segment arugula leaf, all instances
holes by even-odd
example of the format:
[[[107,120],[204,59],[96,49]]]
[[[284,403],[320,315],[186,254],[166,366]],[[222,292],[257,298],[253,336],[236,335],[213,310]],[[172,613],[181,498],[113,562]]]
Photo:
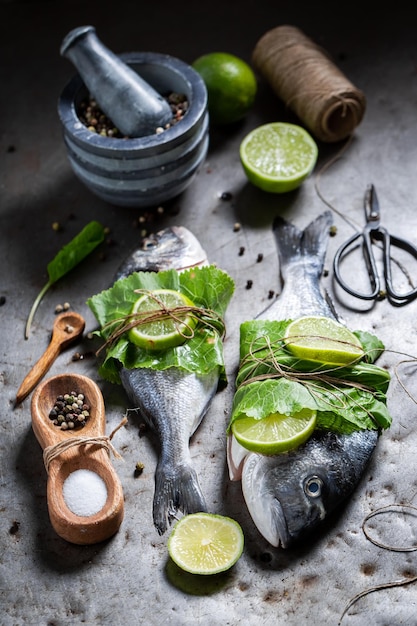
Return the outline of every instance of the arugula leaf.
[[[247,416],[260,420],[275,412],[291,415],[305,408],[317,410],[317,427],[333,430],[339,433],[350,433],[354,430],[388,428],[392,421],[386,406],[386,396],[391,374],[372,363],[384,351],[384,344],[374,335],[360,331],[354,332],[360,339],[365,352],[363,360],[350,366],[337,366],[298,359],[289,353],[283,340],[286,328],[292,320],[270,321],[253,320],[242,324],[240,330],[240,365],[236,380],[236,389],[228,431],[235,420]]]
[[[213,311],[223,318],[234,290],[234,282],[227,273],[212,265],[188,269],[184,271],[170,270],[155,272],[137,272],[116,282],[111,288],[89,298],[87,303],[102,327],[98,333],[105,342],[110,337],[114,328],[114,323],[130,314],[132,308],[138,297],[136,290],[174,289],[187,295],[197,307]],[[134,345],[123,335],[106,349],[106,354],[103,362],[99,368],[100,375],[111,382],[120,383],[119,370],[121,366],[131,369],[140,367],[161,370],[171,367],[179,367],[191,372],[207,373],[219,367],[221,383],[226,384],[222,338],[215,328],[203,324],[198,326],[193,337],[180,346],[157,352],[145,350]]]
[[[105,233],[104,228],[98,221],[92,221],[84,227],[84,229],[62,248],[51,262],[47,266],[48,277],[49,279],[36,298],[31,308],[27,321],[25,331],[25,338],[28,339],[32,322],[36,311],[43,297],[50,287],[66,274],[68,273],[98,246],[104,239]]]

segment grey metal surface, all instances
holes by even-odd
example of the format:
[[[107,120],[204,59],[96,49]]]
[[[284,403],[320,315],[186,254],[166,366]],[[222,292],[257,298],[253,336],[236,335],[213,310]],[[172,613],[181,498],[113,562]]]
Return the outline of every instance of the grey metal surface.
[[[331,261],[338,246],[353,230],[335,211],[336,236],[330,242],[324,285],[335,298],[336,307],[350,327],[373,331],[387,344],[382,363],[394,374],[388,401],[394,419],[390,431],[383,434],[366,475],[349,502],[325,522],[319,534],[291,551],[274,550],[261,538],[248,517],[238,483],[229,483],[225,459],[225,431],[233,393],[233,377],[238,357],[239,324],[267,306],[269,290],[280,290],[277,258],[271,231],[272,218],[280,213],[301,227],[327,208],[316,188],[341,213],[361,226],[363,194],[370,181],[377,186],[384,224],[392,231],[417,243],[417,72],[416,8],[397,5],[364,16],[365,7],[335,7],[333,2],[270,3],[264,0],[242,2],[178,3],[91,2],[8,2],[0,4],[0,231],[1,295],[0,504],[0,621],[3,626],[38,625],[229,624],[337,624],[349,599],[366,588],[417,576],[414,552],[392,552],[373,545],[362,532],[363,519],[373,510],[396,503],[414,504],[417,491],[415,451],[417,407],[395,378],[395,366],[404,357],[396,352],[417,355],[416,302],[397,309],[384,300],[371,307],[334,294]],[[228,313],[225,353],[230,386],[216,397],[190,448],[211,511],[235,517],[244,527],[245,553],[232,571],[214,581],[194,582],[174,570],[167,558],[167,535],[159,537],[152,524],[153,473],[157,456],[149,438],[139,436],[139,424],[132,415],[112,441],[124,460],[113,460],[125,491],[125,518],[116,537],[102,545],[79,547],[66,543],[51,530],[46,507],[46,475],[39,446],[30,427],[30,397],[13,411],[13,402],[20,383],[48,344],[56,304],[67,301],[86,318],[88,331],[96,326],[85,299],[108,286],[121,260],[139,241],[142,227],[151,230],[173,224],[184,224],[197,235],[211,260],[230,273],[237,285]],[[258,38],[269,28],[285,23],[297,25],[326,49],[354,84],[363,90],[368,101],[365,117],[349,145],[321,145],[316,172],[298,192],[282,196],[266,195],[247,183],[239,162],[238,147],[245,134],[260,123],[276,120],[294,120],[261,80],[255,108],[244,122],[232,129],[212,130],[208,157],[191,187],[144,225],[139,219],[143,211],[117,208],[98,200],[76,180],[68,163],[56,109],[58,95],[73,72],[58,50],[63,37],[71,28],[91,22],[114,52],[150,50],[172,54],[190,63],[199,55],[214,50],[229,51],[248,60]],[[29,340],[24,341],[24,325],[33,299],[46,281],[46,267],[57,251],[91,219],[97,219],[110,229],[104,256],[95,254],[48,292],[38,311]],[[416,624],[417,584],[373,592],[355,603],[341,624]],[[99,383],[105,398],[109,434],[119,423],[129,405],[122,390],[100,381],[94,358],[73,361],[71,348],[57,359],[49,374],[71,371],[87,374]],[[417,528],[411,519],[392,514],[385,529],[393,544],[411,545],[416,542]],[[417,396],[414,364],[402,367],[403,383]],[[144,474],[134,478],[135,462],[144,462]],[[87,338],[78,351],[89,352],[91,344]],[[222,192],[231,192],[231,200],[220,199]]]

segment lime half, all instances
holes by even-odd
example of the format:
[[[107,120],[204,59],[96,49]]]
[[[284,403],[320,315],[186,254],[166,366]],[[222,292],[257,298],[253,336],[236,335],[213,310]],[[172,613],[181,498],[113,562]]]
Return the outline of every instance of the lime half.
[[[220,573],[232,567],[240,557],[243,551],[244,543],[244,537],[241,527],[235,520],[224,516],[206,513],[194,513],[185,516],[177,522],[172,531],[168,540],[168,551],[171,558],[181,569],[194,574],[209,575]]]
[[[275,413],[267,417],[260,419],[249,417],[237,418],[232,425],[232,433],[240,445],[249,450],[267,455],[271,455],[286,452],[297,448],[311,436],[316,426],[316,411],[309,409],[305,409],[291,416]]]
[[[309,133],[300,126],[287,123],[276,122],[263,125],[252,130],[243,140],[240,146],[240,159],[248,180],[258,187],[267,192],[284,193],[298,188],[314,169],[318,155],[318,149],[317,145]]]
[[[128,331],[129,340],[137,346],[150,350],[162,350],[178,346],[182,344],[193,335],[193,331],[197,323],[196,318],[189,313],[188,308],[194,306],[193,302],[185,295],[174,290],[160,289],[142,295],[134,304],[131,313],[137,317],[138,324]]]
[[[288,350],[298,358],[310,360],[328,364],[341,365],[350,365],[364,356],[364,350],[358,338],[346,327],[340,323],[327,317],[317,316],[305,316],[295,320],[288,325],[285,335],[285,343]]]

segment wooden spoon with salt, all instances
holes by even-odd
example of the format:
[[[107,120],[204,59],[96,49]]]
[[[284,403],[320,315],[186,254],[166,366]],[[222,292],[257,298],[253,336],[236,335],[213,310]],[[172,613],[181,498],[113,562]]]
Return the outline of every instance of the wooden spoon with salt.
[[[15,406],[24,400],[50,368],[53,362],[62,350],[75,341],[83,333],[85,326],[85,319],[79,314],[72,311],[68,311],[62,313],[57,316],[54,322],[51,340],[45,352],[27,375],[21,384],[16,396]]]
[[[124,500],[122,486],[109,458],[111,445],[109,438],[105,436],[105,408],[102,394],[96,383],[86,376],[68,373],[54,376],[40,383],[33,395],[31,402],[32,428],[39,443],[44,451],[44,459],[48,474],[47,485],[47,498],[49,515],[52,526],[58,535],[69,542],[80,545],[93,544],[108,539],[117,532],[122,521],[124,513]],[[90,407],[90,414],[84,427],[62,430],[49,416],[58,396],[73,392],[85,395],[85,401]],[[95,488],[97,481],[104,486],[104,498],[100,510],[80,514],[73,501],[65,497],[65,482],[75,471],[85,481],[78,484],[76,496],[84,506],[93,506],[96,498]],[[90,477],[94,477],[93,483],[89,483]]]

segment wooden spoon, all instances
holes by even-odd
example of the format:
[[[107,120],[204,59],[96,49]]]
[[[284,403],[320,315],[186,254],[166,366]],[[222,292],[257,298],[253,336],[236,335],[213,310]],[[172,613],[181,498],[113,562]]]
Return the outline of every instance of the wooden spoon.
[[[51,340],[45,352],[24,379],[16,395],[15,406],[24,400],[50,368],[53,362],[62,350],[72,343],[83,333],[85,326],[85,320],[81,315],[75,312],[67,311],[57,316],[54,323]]]
[[[47,491],[48,510],[52,526],[58,535],[69,542],[81,545],[98,543],[114,535],[118,530],[124,516],[124,498],[121,484],[109,458],[109,452],[97,443],[90,442],[77,444],[62,452],[50,461],[48,470]],[[42,382],[34,392],[31,403],[32,427],[38,441],[43,449],[77,437],[102,437],[105,433],[105,409],[102,394],[96,383],[88,377],[77,374],[60,374],[52,377]],[[80,469],[89,470],[96,473],[105,483],[107,491],[107,499],[103,507],[99,512],[85,516],[77,515],[68,507],[63,494],[64,482],[72,472]],[[71,430],[63,430],[50,419],[49,414],[59,396],[72,391],[84,394],[86,403],[90,405],[90,415],[84,427]]]

